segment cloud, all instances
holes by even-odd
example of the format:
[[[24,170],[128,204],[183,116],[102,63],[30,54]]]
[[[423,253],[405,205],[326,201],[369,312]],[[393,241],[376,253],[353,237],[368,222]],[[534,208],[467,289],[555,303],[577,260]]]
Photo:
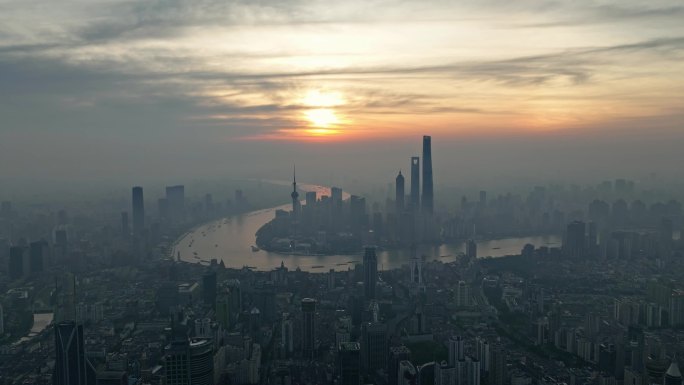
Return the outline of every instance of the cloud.
[[[476,116],[482,127],[540,125],[569,127],[607,125],[636,108],[646,117],[681,106],[682,63],[684,46],[684,28],[652,29],[654,23],[671,26],[680,21],[683,7],[675,1],[652,2],[646,7],[634,1],[609,4],[556,1],[409,1],[338,2],[298,0],[226,1],[116,1],[98,2],[67,0],[57,3],[37,1],[0,3],[0,51],[0,110],[6,122],[0,131],[21,130],[86,132],[109,139],[135,133],[145,142],[194,139],[195,132],[202,132],[207,141],[222,142],[247,137],[274,137],[284,130],[304,129],[301,113],[308,107],[297,104],[298,95],[310,89],[329,88],[349,95],[347,104],[338,108],[359,126],[353,129],[373,131],[413,119],[439,127],[476,124],[466,118]],[[681,122],[675,114],[657,124]],[[559,27],[540,34],[538,26]]]

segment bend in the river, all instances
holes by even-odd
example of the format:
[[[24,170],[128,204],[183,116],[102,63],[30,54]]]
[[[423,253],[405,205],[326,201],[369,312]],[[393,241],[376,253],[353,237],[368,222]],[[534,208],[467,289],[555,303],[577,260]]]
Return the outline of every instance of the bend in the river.
[[[180,259],[186,262],[208,264],[211,259],[223,260],[226,267],[237,268],[249,266],[259,270],[271,270],[282,263],[290,269],[300,268],[305,271],[322,272],[332,269],[338,270],[346,270],[361,262],[361,255],[327,255],[323,256],[287,255],[261,250],[253,252],[252,247],[255,243],[255,234],[260,227],[274,218],[276,210],[290,210],[291,203],[275,207],[236,215],[204,224],[183,235],[176,243],[172,254],[174,259],[180,254]],[[520,253],[523,246],[528,243],[538,246],[560,246],[561,239],[557,236],[535,236],[482,241],[478,242],[478,256],[490,256],[495,257]],[[426,245],[419,248],[418,252],[429,260],[438,259],[445,262],[452,261],[465,250],[462,244],[445,244],[432,246]],[[398,268],[410,260],[410,250],[382,250],[377,253],[379,269],[387,269]],[[302,184],[297,186],[303,191],[316,191],[318,196],[330,194],[330,188],[317,185]]]

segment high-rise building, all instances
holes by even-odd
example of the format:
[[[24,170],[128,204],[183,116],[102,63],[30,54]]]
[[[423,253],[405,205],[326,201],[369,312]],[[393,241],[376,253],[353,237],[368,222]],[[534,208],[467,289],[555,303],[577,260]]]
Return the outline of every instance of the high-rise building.
[[[216,305],[216,319],[219,325],[225,330],[230,330],[231,324],[232,326],[231,315],[230,300],[227,293],[223,292],[217,296]]]
[[[336,230],[340,230],[343,226],[343,189],[336,187],[332,187],[331,190],[330,213],[330,217],[329,218],[331,226]]]
[[[121,228],[122,236],[126,237],[130,235],[129,220],[127,211],[122,211],[121,214]]]
[[[211,214],[214,209],[213,197],[211,193],[206,193],[204,199],[204,209],[207,214]]]
[[[0,338],[4,333],[4,310],[2,306],[2,304],[0,304]]]
[[[12,246],[10,249],[9,258],[9,262],[8,271],[10,279],[18,279],[22,277],[25,273],[24,267],[26,258],[26,248],[21,246]]]
[[[479,201],[478,203],[481,208],[482,208],[486,207],[487,203],[487,192],[483,190],[479,192]]]
[[[457,378],[456,384],[460,384],[469,385],[467,382],[468,368],[468,364],[465,359],[461,359],[456,361],[455,370],[456,368],[456,380]]]
[[[419,258],[416,254],[416,248],[414,244],[411,248],[411,254],[412,254],[409,265],[410,269],[410,275],[411,289],[415,292],[424,291],[425,285],[423,279],[423,258]]]
[[[361,348],[359,342],[342,342],[339,346],[338,363],[339,367],[340,383],[342,385],[361,385],[360,362],[360,354]]]
[[[448,344],[448,362],[450,366],[456,366],[456,363],[460,360],[465,360],[465,341],[462,336],[450,336]]]
[[[195,332],[194,336],[197,338],[206,338],[208,339],[213,337],[213,331],[211,325],[211,318],[198,318],[194,320]]]
[[[234,204],[237,209],[240,210],[244,209],[246,204],[246,199],[242,189],[236,189],[234,192]]]
[[[205,304],[210,305],[214,308],[216,303],[217,293],[217,277],[215,271],[211,271],[203,275],[202,283],[202,287],[203,299]]]
[[[307,206],[309,207],[313,207],[315,204],[317,200],[317,195],[316,191],[307,191],[305,195],[305,201]]]
[[[456,371],[456,367],[449,365],[446,361],[435,362],[434,371],[434,385],[453,385],[458,384],[458,380]]]
[[[491,355],[490,362],[489,379],[488,383],[492,385],[504,385],[507,381],[507,355],[502,345],[498,344],[492,346],[490,351]]]
[[[261,282],[256,285],[251,292],[252,296],[252,305],[255,306],[260,310],[261,314],[265,321],[270,322],[275,321],[277,316],[276,311],[277,308],[276,303],[276,290],[271,281],[267,282]]]
[[[214,375],[213,346],[211,339],[194,339],[192,340],[179,340],[171,342],[165,349],[164,364],[166,372],[166,385],[213,385]]]
[[[283,313],[281,324],[281,352],[284,357],[288,358],[292,355],[294,351],[293,320],[289,313]]]
[[[571,258],[580,258],[584,257],[587,243],[585,234],[586,230],[585,223],[580,221],[574,221],[567,226],[565,239],[563,245],[563,250],[566,255]]]
[[[365,198],[355,195],[351,195],[350,200],[350,219],[353,230],[360,233],[365,227],[367,225],[368,219],[366,215],[366,203]]]
[[[470,261],[477,259],[477,243],[473,240],[471,239],[466,242],[466,256]]]
[[[479,359],[471,357],[466,357],[467,373],[467,382],[466,380],[467,385],[481,385],[481,370],[482,372],[481,365]]]
[[[405,181],[401,171],[400,171],[396,178],[395,183],[395,210],[397,215],[400,215],[404,210],[405,202],[404,204],[405,196]]]
[[[387,325],[380,323],[374,323],[368,322],[362,324],[362,337],[361,341],[362,355],[362,366],[368,372],[374,372],[378,370],[387,370],[388,344]]]
[[[459,281],[456,288],[456,305],[461,307],[465,307],[470,306],[470,291],[468,286],[465,281]]]
[[[292,187],[293,185],[293,190],[291,194],[292,204],[292,210],[293,220],[298,220],[299,218],[300,213],[301,209],[301,204],[299,200],[299,194],[297,190],[296,179],[296,170],[293,174],[293,180]]]
[[[57,323],[54,328],[55,336],[55,351],[56,357],[53,375],[53,385],[95,385],[95,371],[86,359],[83,334],[83,326],[73,321]]]
[[[410,351],[407,347],[402,345],[403,346],[394,346],[389,348],[388,377],[388,384],[394,384],[399,383],[400,369],[400,363],[403,361],[410,361]]]
[[[329,271],[328,276],[328,290],[334,290],[336,287],[335,270],[331,268]]]
[[[303,326],[302,330],[303,334],[302,343],[303,357],[307,359],[313,359],[315,350],[316,322],[315,316],[316,312],[316,300],[311,298],[303,298],[301,301],[301,306],[303,317]]]
[[[243,311],[243,300],[241,284],[238,279],[230,279],[226,282],[228,287],[230,296],[230,306],[231,312],[238,314]]]
[[[423,136],[423,157],[422,172],[423,176],[422,185],[422,206],[421,208],[423,213],[432,214],[434,210],[433,181],[431,146],[431,136]]]
[[[485,339],[477,336],[476,341],[476,358],[480,363],[480,367],[481,373],[485,373],[489,372],[490,366],[490,347],[489,342]]]
[[[597,249],[598,245],[598,233],[597,226],[595,222],[588,222],[587,227],[587,252],[591,253],[595,253]]]
[[[411,191],[410,191],[411,209],[417,211],[420,206],[420,157],[411,157]]]
[[[366,247],[363,259],[364,285],[364,292],[366,300],[376,299],[377,270],[377,262],[376,251],[374,247]]]
[[[48,256],[49,248],[47,241],[43,240],[31,242],[30,247],[30,270],[32,273],[44,271],[46,260]]]
[[[145,226],[144,222],[145,214],[144,208],[143,187],[137,186],[132,188],[132,213],[133,233],[137,235],[141,234]]]
[[[335,187],[331,187],[331,198],[334,204],[335,203],[341,203],[343,199],[343,191],[341,188]]]
[[[55,295],[56,301],[54,318],[55,322],[68,321],[76,320],[76,281],[75,276],[71,273],[64,273],[55,277]]]
[[[184,221],[185,217],[185,190],[183,185],[176,185],[174,186],[167,186],[165,190],[166,194],[166,198],[168,210],[168,216],[171,221],[176,223]]]

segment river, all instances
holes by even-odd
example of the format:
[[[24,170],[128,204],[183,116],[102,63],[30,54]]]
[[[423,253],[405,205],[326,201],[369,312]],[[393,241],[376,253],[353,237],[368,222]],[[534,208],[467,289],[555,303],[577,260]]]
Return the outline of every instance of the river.
[[[46,329],[49,324],[52,323],[54,315],[53,313],[33,313],[33,324],[31,329],[29,333],[13,344],[18,345],[30,340],[39,335],[42,331]]]
[[[261,250],[253,253],[251,246],[255,244],[255,234],[260,227],[274,218],[277,209],[291,210],[291,204],[286,204],[281,206],[255,211],[218,220],[200,226],[187,233],[178,240],[172,253],[175,259],[179,253],[181,261],[206,264],[212,259],[223,260],[226,267],[235,268],[250,266],[258,270],[271,270],[282,263],[291,270],[298,267],[304,271],[319,272],[327,271],[332,268],[339,271],[352,268],[355,262],[361,262],[361,255],[335,255],[317,256],[287,255]],[[519,254],[524,245],[528,243],[538,246],[560,247],[562,239],[558,236],[535,236],[478,241],[478,257],[497,257],[515,254]],[[438,246],[425,246],[417,248],[419,255],[424,255],[429,260],[437,259],[447,262],[455,260],[457,255],[465,251],[464,244],[447,244]],[[382,250],[377,253],[379,269],[393,269],[409,262],[410,250]],[[330,194],[330,188],[314,185],[300,185],[301,191],[316,191],[318,196]]]

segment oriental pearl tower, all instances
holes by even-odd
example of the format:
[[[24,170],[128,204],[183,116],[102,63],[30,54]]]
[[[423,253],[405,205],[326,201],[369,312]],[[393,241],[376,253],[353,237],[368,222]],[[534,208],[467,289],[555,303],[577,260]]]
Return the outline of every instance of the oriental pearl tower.
[[[293,190],[291,194],[292,202],[292,209],[293,221],[297,221],[298,220],[301,207],[301,204],[299,200],[299,193],[297,192],[296,177],[296,166],[294,166],[293,175]]]
[[[290,248],[295,249],[296,245],[294,239],[296,239],[298,231],[298,227],[301,209],[301,204],[299,200],[299,193],[297,192],[296,177],[296,166],[293,166],[293,190],[291,194],[292,202],[291,224],[291,228],[293,240],[291,241]]]

